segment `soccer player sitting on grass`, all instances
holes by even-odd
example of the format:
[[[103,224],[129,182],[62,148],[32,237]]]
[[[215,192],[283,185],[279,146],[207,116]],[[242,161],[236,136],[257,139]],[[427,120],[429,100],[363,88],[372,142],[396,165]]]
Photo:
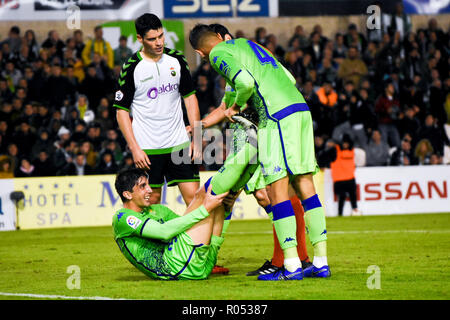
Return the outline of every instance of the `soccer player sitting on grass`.
[[[247,135],[247,142],[239,153],[232,155],[235,161],[231,161],[208,180],[204,187],[199,188],[184,215],[180,216],[165,206],[158,204],[151,205],[150,198],[152,190],[149,185],[147,172],[142,169],[134,168],[119,173],[116,178],[115,187],[123,203],[123,208],[117,211],[113,217],[113,226],[114,238],[124,256],[138,269],[150,277],[160,279],[204,279],[208,277],[216,262],[219,249],[224,239],[222,234],[225,211],[221,205],[230,190],[239,180],[250,162],[257,157],[256,135],[256,127],[252,127],[249,121],[242,119],[246,123]],[[231,197],[230,202],[236,198]],[[232,206],[231,202],[226,204]]]

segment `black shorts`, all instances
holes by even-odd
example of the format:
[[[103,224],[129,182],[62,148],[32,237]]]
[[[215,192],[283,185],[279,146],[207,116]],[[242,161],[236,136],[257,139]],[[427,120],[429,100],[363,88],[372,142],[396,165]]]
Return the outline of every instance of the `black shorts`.
[[[149,154],[148,156],[151,163],[150,168],[149,181],[149,185],[154,188],[162,187],[166,181],[168,186],[175,186],[179,183],[188,182],[195,182],[200,181],[198,165],[194,164],[188,155],[189,153],[189,147],[172,153],[158,154]],[[179,165],[180,159],[183,159]],[[175,164],[172,159],[176,160]]]

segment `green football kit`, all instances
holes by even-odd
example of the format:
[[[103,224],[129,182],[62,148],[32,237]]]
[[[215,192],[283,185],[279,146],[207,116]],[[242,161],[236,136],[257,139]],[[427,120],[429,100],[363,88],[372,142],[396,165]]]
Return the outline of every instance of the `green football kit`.
[[[270,184],[288,175],[292,176],[309,173],[315,173],[319,170],[315,159],[313,131],[311,114],[305,100],[294,84],[292,75],[275,59],[271,53],[261,46],[247,39],[241,38],[218,43],[211,51],[209,57],[212,66],[227,82],[236,92],[235,103],[244,109],[249,99],[256,109],[260,118],[258,133],[258,156],[266,184]]]
[[[113,230],[115,240],[124,256],[138,269],[151,278],[167,280],[188,279],[206,279],[211,272],[216,262],[219,250],[224,238],[212,235],[209,245],[203,244],[195,245],[185,231],[209,215],[203,205],[186,215],[180,216],[165,206],[157,204],[149,206],[142,212],[138,212],[124,208],[117,211],[113,217]]]
[[[259,115],[258,134],[258,158],[265,183],[269,185],[287,176],[292,179],[298,175],[309,174],[316,174],[319,170],[315,157],[313,128],[311,114],[304,98],[295,85],[295,80],[286,68],[266,49],[253,41],[243,38],[239,38],[221,42],[215,45],[209,54],[209,60],[212,66],[236,92],[235,103],[243,110],[249,105],[255,108]],[[295,216],[292,206],[288,200],[272,205],[273,221],[281,247],[285,252],[285,258],[290,258],[293,248],[297,247]],[[305,211],[305,218],[311,242],[315,248],[316,254],[316,244],[322,242],[321,248],[325,248],[326,228],[324,211],[316,194],[309,199],[302,201]],[[321,256],[326,254],[325,250],[317,250]]]

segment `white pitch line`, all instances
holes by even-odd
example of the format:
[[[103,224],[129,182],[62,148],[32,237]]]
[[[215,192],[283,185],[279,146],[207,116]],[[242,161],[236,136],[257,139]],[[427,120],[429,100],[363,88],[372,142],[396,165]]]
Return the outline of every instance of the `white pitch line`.
[[[381,233],[435,233],[450,233],[450,229],[445,229],[443,230],[361,230],[353,231],[355,230],[343,231],[329,231],[326,233],[331,234],[359,234],[376,233],[374,234]],[[250,232],[242,231],[244,232],[227,232],[227,234],[243,235],[250,234],[272,234],[272,231],[268,231]]]
[[[126,299],[119,298],[117,299],[106,297],[101,297],[97,296],[91,297],[73,296],[55,295],[53,295],[33,294],[23,293],[14,293],[0,292],[0,296],[11,296],[22,297],[37,298],[58,299],[80,300],[128,300]]]

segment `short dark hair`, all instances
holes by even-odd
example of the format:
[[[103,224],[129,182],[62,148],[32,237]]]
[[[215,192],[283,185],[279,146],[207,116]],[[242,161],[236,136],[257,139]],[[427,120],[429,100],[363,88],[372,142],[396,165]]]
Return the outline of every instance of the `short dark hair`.
[[[215,33],[220,34],[223,39],[225,39],[225,35],[227,34],[231,36],[231,38],[234,38],[226,27],[220,24],[214,23],[216,24],[210,24],[209,26]]]
[[[142,37],[144,37],[146,33],[150,30],[157,30],[161,28],[162,28],[162,23],[160,19],[155,15],[150,13],[145,13],[136,19],[135,22],[136,33]]]
[[[115,188],[123,203],[129,201],[123,196],[123,192],[127,191],[132,192],[134,187],[138,181],[142,177],[146,177],[148,180],[148,174],[145,170],[138,168],[130,168],[132,169],[121,170],[117,175],[115,181]]]
[[[209,26],[205,24],[196,24],[194,28],[190,31],[189,38],[191,45],[194,49],[198,49],[200,47],[200,43],[204,36],[208,34],[216,34],[216,32]]]

